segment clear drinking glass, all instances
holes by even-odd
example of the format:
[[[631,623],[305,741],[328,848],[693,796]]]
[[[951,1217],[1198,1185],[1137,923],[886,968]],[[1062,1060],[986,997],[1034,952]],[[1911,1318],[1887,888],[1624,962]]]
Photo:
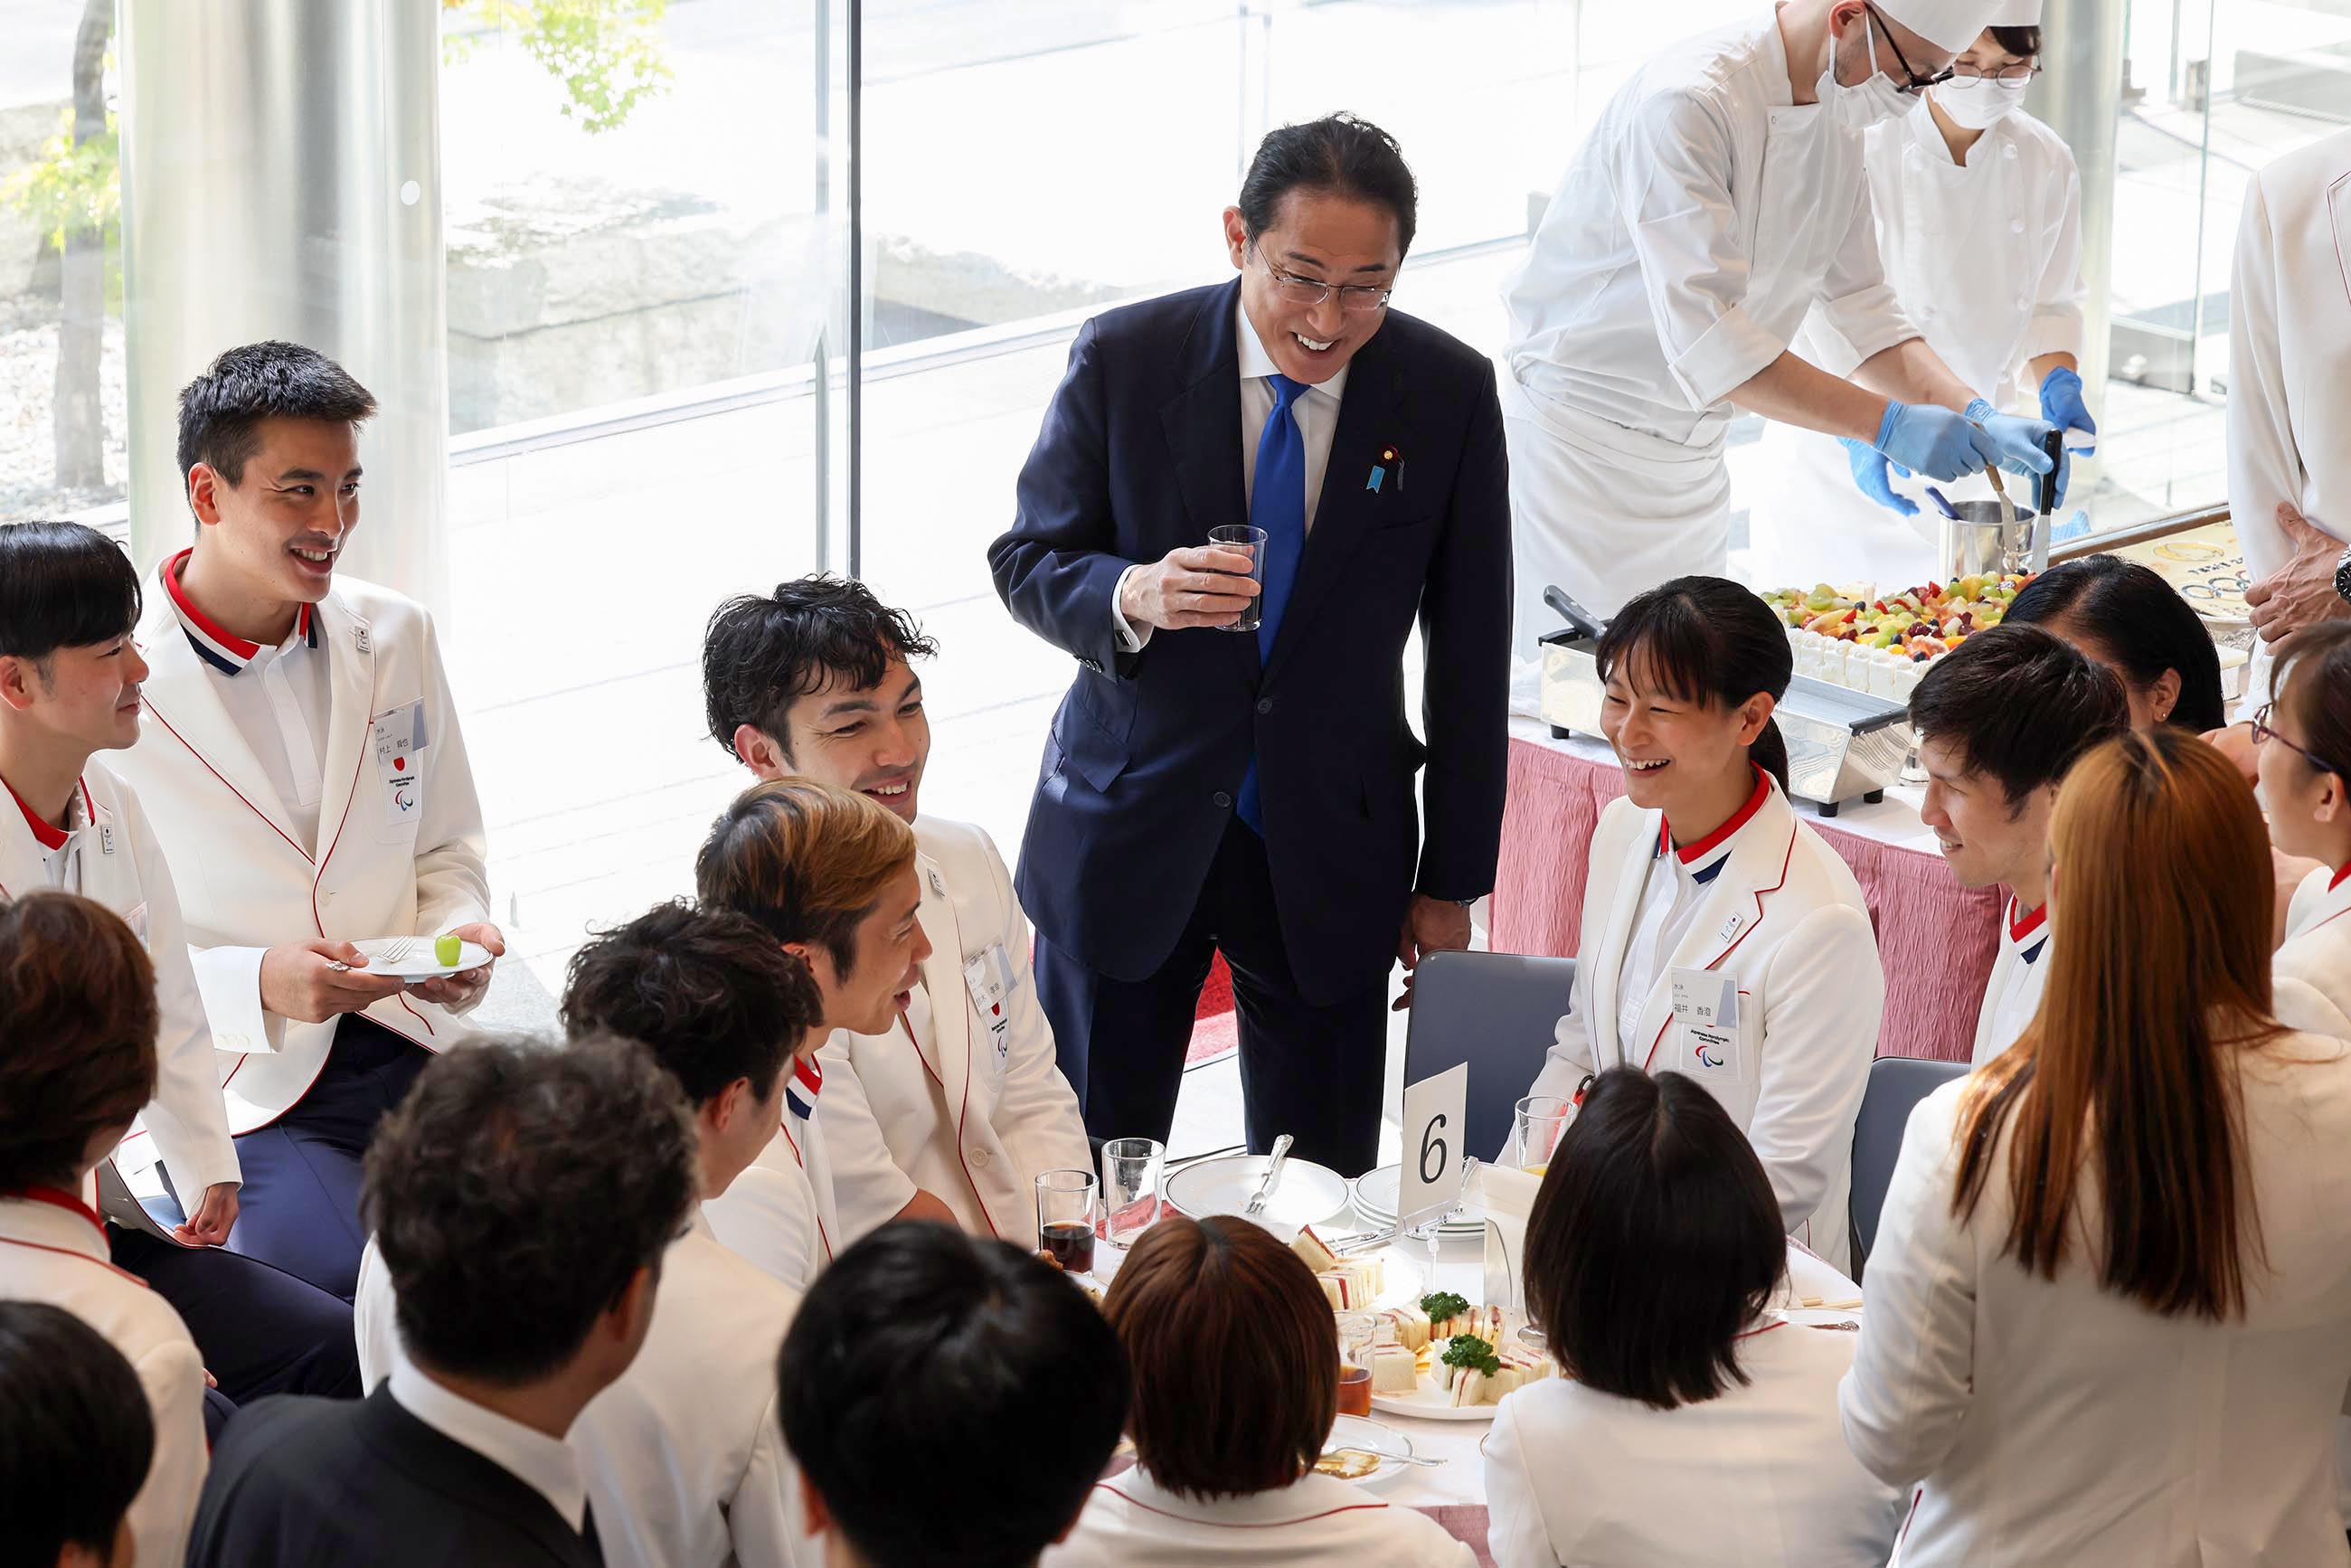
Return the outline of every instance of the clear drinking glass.
[[[1369,1416],[1373,1353],[1376,1336],[1376,1319],[1369,1312],[1347,1312],[1336,1314],[1340,1373],[1338,1408],[1340,1415]]]
[[[1092,1270],[1099,1206],[1097,1178],[1090,1170],[1067,1169],[1041,1172],[1034,1180],[1040,1227],[1040,1244],[1070,1273],[1087,1273]]]
[[[1539,1176],[1544,1174],[1561,1135],[1573,1118],[1575,1107],[1572,1100],[1552,1096],[1538,1095],[1525,1097],[1516,1102],[1511,1161],[1520,1170]]]
[[[1106,1217],[1106,1239],[1115,1247],[1128,1247],[1160,1217],[1160,1191],[1165,1162],[1165,1145],[1155,1139],[1137,1137],[1108,1140],[1101,1151],[1102,1207]]]
[[[1248,576],[1259,585],[1261,593],[1249,601],[1238,620],[1227,629],[1231,631],[1255,632],[1260,625],[1265,565],[1265,547],[1269,537],[1265,530],[1250,525],[1219,525],[1211,528],[1208,537],[1211,545],[1229,549],[1243,550],[1249,554],[1253,564]]]

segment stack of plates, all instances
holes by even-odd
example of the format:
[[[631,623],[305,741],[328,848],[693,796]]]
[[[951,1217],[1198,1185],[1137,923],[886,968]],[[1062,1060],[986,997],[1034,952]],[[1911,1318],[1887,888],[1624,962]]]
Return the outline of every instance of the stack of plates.
[[[1378,1230],[1385,1230],[1396,1225],[1401,1173],[1401,1164],[1383,1166],[1363,1175],[1353,1186],[1353,1204],[1367,1224]],[[1440,1228],[1439,1234],[1444,1237],[1482,1238],[1484,1224],[1483,1211],[1473,1205],[1466,1205],[1457,1218]]]

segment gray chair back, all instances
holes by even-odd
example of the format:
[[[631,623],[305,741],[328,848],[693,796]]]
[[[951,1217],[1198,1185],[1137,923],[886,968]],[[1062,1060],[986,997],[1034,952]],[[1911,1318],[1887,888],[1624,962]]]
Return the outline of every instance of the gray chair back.
[[[1574,958],[1476,952],[1439,952],[1424,960],[1416,972],[1406,1039],[1404,1082],[1410,1085],[1462,1062],[1468,1062],[1463,1148],[1468,1154],[1490,1161],[1510,1139],[1516,1102],[1527,1093],[1552,1042],[1556,1022],[1570,1009],[1576,966]]]
[[[1855,1130],[1850,1207],[1854,1244],[1851,1251],[1857,1277],[1875,1239],[1883,1206],[1910,1114],[1917,1103],[1937,1088],[1970,1071],[1970,1063],[1883,1056],[1873,1061]]]

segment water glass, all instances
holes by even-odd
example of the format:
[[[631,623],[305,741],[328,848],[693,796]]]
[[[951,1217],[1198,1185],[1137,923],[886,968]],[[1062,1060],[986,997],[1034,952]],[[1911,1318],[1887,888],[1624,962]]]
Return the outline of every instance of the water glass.
[[[1098,1216],[1098,1185],[1092,1172],[1078,1169],[1043,1171],[1034,1179],[1041,1249],[1053,1256],[1066,1272],[1076,1274],[1092,1270]]]
[[[1369,1312],[1348,1312],[1336,1314],[1340,1372],[1337,1409],[1341,1415],[1368,1416],[1371,1408],[1372,1363],[1378,1321]]]
[[[1545,1174],[1558,1141],[1576,1113],[1573,1101],[1556,1096],[1531,1095],[1516,1102],[1511,1161],[1520,1170],[1538,1176]]]
[[[1253,565],[1247,575],[1259,586],[1259,594],[1249,599],[1238,620],[1227,628],[1231,631],[1255,632],[1260,626],[1268,534],[1262,528],[1244,525],[1221,525],[1209,529],[1209,544],[1219,548],[1248,552]]]
[[[1165,1145],[1155,1139],[1134,1137],[1106,1141],[1101,1151],[1102,1206],[1107,1218],[1106,1238],[1113,1246],[1127,1248],[1160,1217],[1160,1192],[1165,1163]]]

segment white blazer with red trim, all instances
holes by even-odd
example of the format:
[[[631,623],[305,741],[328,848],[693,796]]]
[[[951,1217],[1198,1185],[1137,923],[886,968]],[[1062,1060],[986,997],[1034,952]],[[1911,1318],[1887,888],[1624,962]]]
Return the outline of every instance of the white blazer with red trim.
[[[172,873],[134,789],[94,758],[82,774],[85,820],[78,833],[78,893],[126,920],[149,952],[155,972],[159,1008],[158,1074],[155,1096],[112,1157],[126,1181],[135,1182],[162,1160],[191,1209],[212,1184],[240,1181],[240,1167],[225,1115],[213,1039],[189,956]],[[14,803],[0,803],[0,901],[49,888],[41,845]],[[119,1222],[139,1228],[153,1228],[141,1213],[113,1212]],[[110,1183],[107,1189],[119,1202],[129,1199],[129,1188]]]
[[[914,824],[922,893],[918,918],[933,947],[922,978],[930,1007],[918,1040],[904,1025],[881,1037],[836,1032],[821,1050],[825,1083],[818,1114],[826,1130],[843,1246],[896,1216],[920,1186],[946,1201],[966,1230],[998,1236],[1025,1249],[1036,1246],[1035,1176],[1046,1169],[1092,1169],[1092,1155],[1074,1093],[1058,1070],[1054,1040],[1031,975],[1029,930],[1004,862],[986,831],[973,825],[923,815]]]
[[[1746,1132],[1771,1180],[1790,1234],[1839,1269],[1847,1268],[1851,1151],[1855,1124],[1877,1041],[1886,993],[1883,971],[1865,902],[1848,867],[1811,827],[1800,821],[1775,781],[1759,810],[1735,835],[1734,846],[1667,962],[1660,966],[1640,1018],[1635,1038],[1650,1042],[1646,1056],[1625,1062],[1615,1027],[1622,968],[1662,828],[1660,815],[1620,798],[1604,810],[1592,841],[1583,913],[1577,996],[1531,1092],[1571,1097],[1585,1074],[1621,1064],[1686,1072],[1708,1088]],[[1732,976],[1737,994],[1736,1050],[1705,1049],[1674,1010],[1672,974],[1679,968]]]
[[[182,1563],[208,1462],[203,1416],[204,1385],[202,1358],[175,1309],[135,1276],[113,1265],[98,1216],[64,1194],[0,1197],[0,1299],[45,1302],[68,1311],[105,1338],[131,1364],[149,1399],[154,1427],[153,1460],[128,1513],[141,1567],[175,1568]]]
[[[2001,939],[1980,1010],[1971,1050],[1971,1065],[1980,1068],[2012,1046],[2036,1017],[2052,962],[2049,948],[2053,937],[2047,922],[2047,905],[2021,919],[2012,896],[2003,908]]]
[[[1279,1490],[1206,1501],[1182,1497],[1157,1484],[1139,1467],[1096,1485],[1068,1541],[1045,1552],[1040,1568],[1201,1568],[1280,1563],[1286,1568],[1475,1568],[1475,1553],[1425,1514],[1387,1504],[1349,1483],[1312,1473]]]
[[[2351,1021],[2351,866],[2335,871],[2315,870],[2298,886],[2289,906],[2285,936],[2273,959],[2273,973],[2278,981],[2299,980],[2316,990],[2334,1008],[2324,1027],[2292,1017],[2287,1021],[2331,1034],[2351,1033],[2351,1029],[2336,1028],[2335,1017]]]
[[[1489,1550],[1499,1568],[1553,1568],[1562,1564],[1741,1564],[1748,1568],[1877,1568],[1888,1560],[1907,1495],[1868,1475],[1844,1448],[1836,1411],[1836,1387],[1854,1359],[1854,1334],[1791,1324],[1774,1314],[1740,1339],[1736,1354],[1746,1383],[1733,1382],[1715,1399],[1663,1411],[1562,1378],[1532,1385],[1505,1398],[1481,1448],[1490,1515]]]
[[[703,1214],[719,1242],[802,1295],[841,1247],[845,1246],[836,1204],[826,1124],[820,1110],[831,1091],[829,1071],[816,1102],[817,1114],[802,1118],[790,1110],[789,1095],[809,1093],[810,1063],[797,1062],[786,1070],[795,1075],[778,1133],[723,1194],[704,1202]]]
[[[268,1124],[299,1102],[324,1065],[337,1023],[305,1024],[265,1012],[258,995],[261,958],[269,946],[323,936],[341,940],[438,933],[488,918],[486,830],[429,612],[412,601],[375,585],[342,577],[316,609],[320,651],[329,660],[330,697],[318,852],[303,846],[252,750],[226,712],[188,639],[159,572],[150,576],[137,641],[151,667],[141,742],[117,756],[113,766],[134,785],[172,862],[197,977],[214,1031],[232,1132],[243,1133]],[[421,702],[427,743],[410,763],[422,800],[396,810],[371,747],[376,719],[402,714]],[[402,993],[371,1007],[367,1016],[430,1050],[444,1050],[458,1030],[447,1011]]]

